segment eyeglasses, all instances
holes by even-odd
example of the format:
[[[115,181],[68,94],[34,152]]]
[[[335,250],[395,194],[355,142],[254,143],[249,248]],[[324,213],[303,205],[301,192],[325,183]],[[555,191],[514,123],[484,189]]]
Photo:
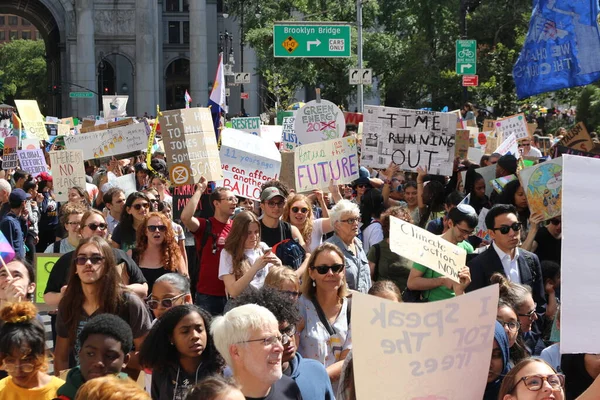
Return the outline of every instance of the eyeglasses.
[[[516,222],[509,226],[505,225],[500,226],[502,227],[496,228],[492,228],[493,231],[499,230],[501,234],[508,234],[511,228],[514,232],[516,232],[520,231],[522,227],[521,223]]]
[[[302,214],[306,214],[308,212],[308,208],[304,207],[301,208],[297,207],[292,207],[291,210],[295,213],[301,212]]]
[[[99,265],[105,258],[101,256],[93,256],[89,257],[85,256],[77,256],[76,259],[76,263],[81,266],[86,265],[88,261],[90,261],[92,265]]]
[[[559,225],[563,222],[559,219],[551,219],[550,222],[553,225]]]
[[[525,376],[519,379],[513,387],[508,393],[512,393],[516,388],[520,382],[524,382],[524,383],[528,390],[533,391],[538,391],[542,388],[545,380],[550,386],[554,392],[560,390],[564,387],[565,381],[565,376],[561,374],[551,374],[546,376],[540,375]]]
[[[296,328],[295,325],[290,325],[283,330],[279,330],[282,335],[282,344],[286,345],[296,332]]]
[[[18,369],[25,373],[29,373],[33,371],[34,370],[36,366],[35,364],[30,362],[26,363],[19,363],[19,364],[11,362],[4,361],[2,365],[3,365],[3,369],[7,371],[9,373],[13,373]]]
[[[276,208],[274,207],[281,208],[284,206],[285,202],[272,202],[270,201],[266,204],[271,208]]]
[[[289,296],[295,298],[297,298],[301,296],[301,292],[291,291],[286,290],[282,290],[281,293]]]
[[[90,230],[95,231],[98,229],[102,230],[106,230],[107,228],[107,224],[105,223],[101,223],[97,224],[95,223],[91,223],[87,225],[86,225]]]
[[[180,298],[186,294],[184,293],[183,293],[179,295],[171,298],[166,298],[159,301],[160,300],[151,299],[152,294],[146,299],[146,303],[150,309],[154,310],[158,308],[160,304],[163,308],[168,309],[172,308],[174,304],[173,303]]]
[[[220,200],[218,201],[227,201],[235,203],[239,202],[238,201],[237,197],[233,196],[225,198],[218,199]]]
[[[160,201],[157,199],[150,199],[149,201],[153,203],[157,203]]]
[[[281,336],[270,336],[265,338],[259,339],[250,340],[239,342],[240,343],[241,343],[263,342],[264,346],[270,346],[276,343],[277,342],[281,344],[283,343],[283,337]]]
[[[75,226],[80,225],[81,221],[69,221],[71,222],[67,222],[66,225],[68,225]]]
[[[140,208],[148,209],[149,207],[149,203],[139,203],[132,206],[134,209],[138,211],[142,209]]]
[[[340,222],[346,223],[350,225],[355,224],[353,223],[358,223],[360,219],[358,218],[349,218],[345,220],[340,220]]]
[[[163,225],[149,225],[148,224],[147,229],[149,232],[166,232],[167,228],[167,226]]]
[[[534,306],[532,310],[525,314],[523,314],[517,313],[518,316],[523,317],[527,317],[531,319],[535,314],[535,312],[537,308],[537,303],[534,303]]]
[[[528,147],[532,144],[528,143],[522,143],[522,146],[524,146]]]
[[[507,330],[514,332],[519,330],[521,325],[519,325],[521,324],[517,321],[504,322],[499,320],[497,321],[504,327],[509,329]]]
[[[464,229],[458,226],[455,227],[462,233],[462,234],[470,236],[472,235],[474,231],[473,229],[469,230]]]
[[[360,188],[367,188],[367,185],[365,184],[359,184],[355,187]]]
[[[327,274],[330,269],[333,273],[338,273],[342,270],[344,269],[344,264],[335,264],[330,266],[325,265],[317,266],[311,266],[310,268],[317,271],[319,274],[323,275]]]

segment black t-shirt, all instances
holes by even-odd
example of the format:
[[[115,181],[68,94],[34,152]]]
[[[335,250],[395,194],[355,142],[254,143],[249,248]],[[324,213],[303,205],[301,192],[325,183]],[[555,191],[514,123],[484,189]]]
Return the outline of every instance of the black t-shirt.
[[[292,239],[292,232],[291,225],[287,222],[280,221],[278,226],[275,228],[270,228],[264,225],[261,220],[261,241],[265,243],[270,247],[272,247],[283,240],[288,239]]]
[[[303,400],[299,388],[293,379],[285,375],[283,375],[280,379],[273,384],[269,393],[266,397],[257,398],[245,397],[248,400]]]
[[[535,253],[541,261],[547,260],[557,262],[560,266],[561,260],[561,239],[557,239],[552,236],[546,227],[541,227],[538,231],[535,237],[535,242],[537,242],[537,247]]]
[[[68,274],[71,262],[74,252],[69,252],[60,257],[52,269],[50,273],[44,294],[51,292],[59,293],[62,286],[67,285]],[[139,283],[142,284],[147,282],[139,267],[133,260],[131,257],[121,250],[112,248],[116,261],[116,264],[124,263],[129,277],[129,284]]]

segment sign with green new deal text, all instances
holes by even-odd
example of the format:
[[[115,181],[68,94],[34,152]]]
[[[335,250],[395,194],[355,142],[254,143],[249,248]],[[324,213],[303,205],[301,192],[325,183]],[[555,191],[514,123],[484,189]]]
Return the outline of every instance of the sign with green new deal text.
[[[456,40],[456,73],[460,75],[476,75],[476,64],[477,60],[476,47],[476,40]]]
[[[294,57],[307,58],[346,58],[351,56],[351,30],[349,25],[333,24],[305,24],[273,25],[273,39],[274,57],[285,57],[290,58]]]

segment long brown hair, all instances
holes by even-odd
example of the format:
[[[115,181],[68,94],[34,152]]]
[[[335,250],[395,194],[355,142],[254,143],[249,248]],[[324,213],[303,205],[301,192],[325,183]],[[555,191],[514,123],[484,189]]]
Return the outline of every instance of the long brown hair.
[[[181,253],[176,241],[171,222],[162,212],[150,212],[142,223],[138,228],[137,233],[137,238],[135,251],[138,255],[138,260],[141,260],[143,253],[148,249],[148,235],[147,228],[149,219],[153,217],[158,217],[166,227],[164,242],[161,245],[161,262],[164,268],[173,272],[178,270],[178,264],[181,259]]]
[[[250,264],[245,254],[245,243],[248,236],[248,228],[251,223],[256,223],[259,228],[259,237],[257,243],[257,249],[260,242],[260,223],[254,213],[247,211],[242,211],[235,216],[230,232],[226,238],[224,248],[232,257],[232,263],[234,275],[237,281],[244,273],[250,269]]]
[[[77,333],[77,326],[82,316],[85,299],[80,278],[77,272],[76,260],[78,253],[82,247],[88,244],[92,244],[96,246],[104,258],[103,262],[104,266],[101,277],[96,283],[96,302],[99,306],[98,313],[106,313],[117,314],[124,302],[123,293],[120,287],[120,279],[117,271],[115,259],[112,248],[104,238],[94,236],[86,239],[82,239],[73,254],[67,282],[68,284],[65,293],[58,306],[58,310],[69,332],[69,341],[72,345],[75,341]]]
[[[79,230],[80,234],[86,226],[86,222],[89,217],[93,215],[97,215],[101,216],[104,222],[105,223],[106,223],[106,219],[105,215],[101,212],[95,209],[88,209],[83,215],[80,223]],[[105,236],[108,232],[108,230],[105,230]]]
[[[526,358],[514,366],[507,374],[504,378],[500,387],[498,399],[502,399],[505,395],[510,394],[514,391],[515,386],[517,382],[516,379],[517,374],[525,367],[531,363],[538,362],[547,365],[550,369],[556,373],[553,367],[548,364],[547,362],[540,358]],[[564,387],[563,390],[564,393]]]
[[[290,216],[290,212],[293,204],[299,201],[303,201],[306,205],[308,209],[307,217],[301,229],[299,229],[302,236],[307,245],[310,244],[313,227],[313,214],[311,201],[305,196],[301,194],[294,194],[289,196],[283,211],[282,220],[291,223]]]

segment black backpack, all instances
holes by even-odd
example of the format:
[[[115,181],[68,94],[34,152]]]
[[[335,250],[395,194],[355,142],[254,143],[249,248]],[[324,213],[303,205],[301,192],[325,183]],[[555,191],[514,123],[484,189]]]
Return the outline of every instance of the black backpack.
[[[285,226],[281,220],[279,224],[281,235],[281,241],[277,243],[272,247],[272,251],[281,261],[283,265],[288,266],[295,270],[297,270],[303,262],[306,254],[304,248],[300,245],[296,239],[284,239],[284,232]]]

